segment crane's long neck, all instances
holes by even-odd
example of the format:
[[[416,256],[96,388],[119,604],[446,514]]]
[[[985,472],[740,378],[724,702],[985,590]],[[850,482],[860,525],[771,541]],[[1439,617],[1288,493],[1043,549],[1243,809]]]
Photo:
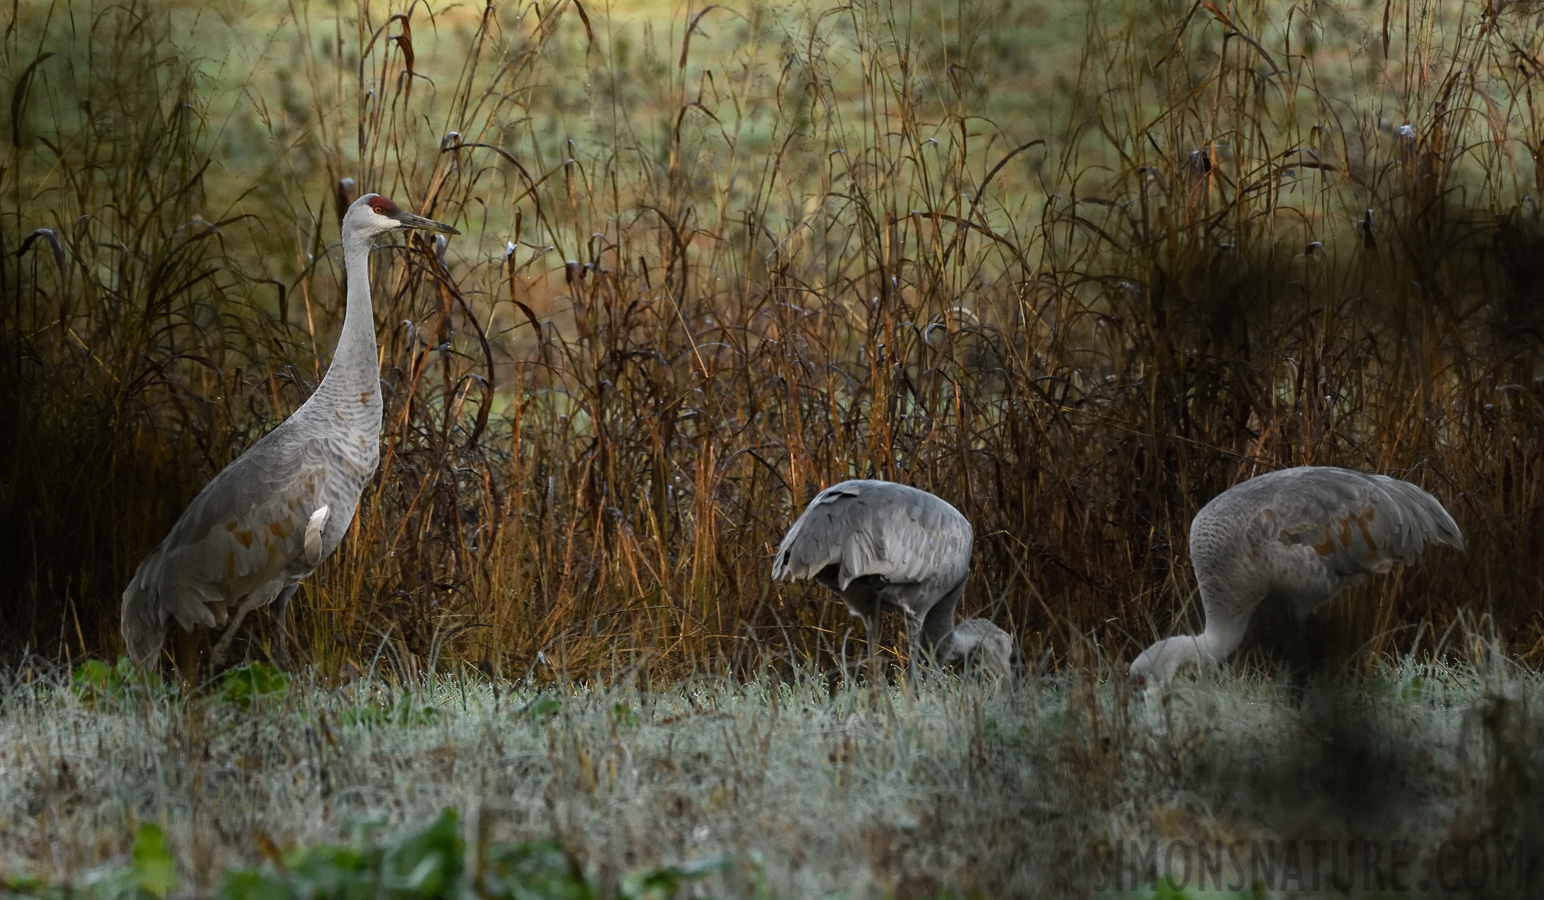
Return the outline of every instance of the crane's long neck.
[[[1217,663],[1229,657],[1238,646],[1241,640],[1241,635],[1208,628],[1194,638],[1199,663]]]
[[[960,622],[933,647],[932,656],[938,662],[948,666],[963,661],[966,666],[998,676],[1011,678],[1013,670],[1012,636],[987,620],[974,618]]]
[[[953,628],[935,643],[931,645],[931,654],[937,662],[948,663],[965,656],[979,645],[980,639],[963,638],[958,628]]]
[[[1203,607],[1207,611],[1204,631],[1195,637],[1200,663],[1220,662],[1230,656],[1238,647],[1244,637],[1250,614],[1263,598],[1240,597],[1203,579],[1200,585]]]
[[[1154,651],[1160,660],[1161,681],[1170,679],[1177,671],[1191,665],[1204,666],[1218,663],[1226,659],[1237,649],[1243,638],[1242,623],[1219,621],[1210,616],[1202,633],[1194,635],[1181,635],[1165,639],[1154,645]]]
[[[373,409],[378,423],[380,405],[379,364],[369,278],[369,256],[373,240],[366,236],[350,235],[345,238],[344,255],[347,290],[345,317],[332,362],[316,394],[319,400],[354,409],[364,406]]]

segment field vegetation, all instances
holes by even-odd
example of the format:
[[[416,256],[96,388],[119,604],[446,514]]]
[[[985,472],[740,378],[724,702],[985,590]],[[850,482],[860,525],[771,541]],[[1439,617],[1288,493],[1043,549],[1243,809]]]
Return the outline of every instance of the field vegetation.
[[[1245,820],[1170,815],[1163,799],[1257,759],[1235,742],[1201,747],[1225,713],[1256,743],[1327,722],[1259,699],[1272,685],[1247,678],[1192,695],[1192,721],[1147,705],[1135,726],[1112,679],[1153,638],[1200,625],[1184,534],[1198,507],[1240,478],[1292,464],[1336,464],[1408,477],[1443,500],[1470,543],[1344,595],[1314,621],[1329,669],[1374,693],[1334,707],[1407,720],[1386,744],[1446,733],[1428,777],[1468,771],[1462,734],[1487,734],[1491,762],[1428,824],[1503,841],[1538,827],[1494,804],[1536,796],[1530,741],[1538,693],[1526,670],[1544,653],[1544,379],[1544,198],[1543,19],[1533,3],[953,3],[557,4],[33,2],[12,6],[0,44],[0,496],[0,654],[12,674],[0,721],[29,750],[9,756],[0,828],[35,828],[3,864],[47,880],[139,859],[181,861],[176,890],[204,895],[223,884],[207,866],[252,868],[299,845],[390,855],[386,839],[347,837],[345,819],[365,814],[430,844],[443,806],[460,815],[460,841],[542,867],[560,857],[583,890],[689,892],[927,896],[954,890],[1004,897],[1059,882],[1041,859],[1084,860],[1091,842],[1140,833],[1237,833]],[[119,598],[131,572],[204,482],[301,403],[324,373],[343,310],[337,222],[348,199],[368,189],[461,229],[461,237],[376,251],[373,283],[387,407],[382,462],[347,539],[290,606],[294,671],[277,721],[225,697],[221,674],[196,687],[132,687],[117,674]],[[903,480],[948,498],[976,525],[975,571],[961,609],[1013,631],[1027,668],[1019,688],[935,682],[862,695],[842,677],[853,619],[818,588],[769,583],[771,548],[813,491],[847,476]],[[481,818],[482,783],[451,778],[406,800],[419,767],[451,767],[542,791],[621,753],[673,760],[671,721],[698,700],[727,708],[725,744],[707,750],[679,830],[632,834],[672,780],[605,768],[608,802],[637,789],[638,820],[577,800]],[[742,747],[786,738],[786,779],[840,763],[848,725],[875,734],[868,779],[909,786],[844,811],[771,807],[799,791],[758,786],[777,846],[759,863],[726,834],[746,787]],[[218,819],[280,769],[336,751],[323,720],[390,715],[401,742],[343,741],[372,797],[329,806],[320,773],[283,786],[270,820]],[[991,783],[983,814],[1016,867],[974,876],[956,798]],[[483,771],[489,746],[513,746],[515,729],[543,762],[530,778]],[[236,781],[187,782],[145,746],[234,768]],[[845,821],[854,844],[793,863],[819,821]],[[93,663],[124,690],[99,702],[67,684]],[[593,738],[634,708],[648,748]],[[247,651],[258,660],[278,623],[258,616]],[[65,803],[35,780],[93,784]],[[1455,672],[1439,701],[1407,686]]]
[[[1383,666],[1354,689],[1319,683],[1297,703],[1272,679],[1227,677],[1180,684],[1164,701],[1130,695],[1107,668],[1088,667],[1002,687],[951,677],[921,679],[914,691],[765,676],[740,681],[705,675],[650,689],[625,681],[531,685],[447,675],[405,683],[379,674],[332,684],[308,672],[287,679],[260,663],[230,672],[196,696],[123,678],[102,663],[74,674],[28,668],[10,676],[0,695],[0,869],[68,883],[0,878],[0,896],[289,898],[892,897],[904,898],[1149,896],[1166,878],[1197,896],[1534,896],[1540,883],[1537,743],[1544,738],[1543,683],[1480,645],[1475,664]],[[1371,845],[1381,853],[1375,866],[1359,862]],[[1203,876],[1203,852],[1222,861]]]

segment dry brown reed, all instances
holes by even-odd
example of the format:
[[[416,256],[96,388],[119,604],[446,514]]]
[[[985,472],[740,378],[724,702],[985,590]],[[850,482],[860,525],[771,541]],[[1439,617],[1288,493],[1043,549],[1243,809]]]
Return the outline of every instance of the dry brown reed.
[[[0,228],[0,413],[15,439],[0,443],[0,631],[9,654],[115,655],[118,594],[134,566],[206,479],[301,402],[323,371],[342,308],[333,241],[345,178],[461,228],[465,237],[377,252],[374,283],[387,405],[382,464],[349,538],[291,607],[303,654],[326,668],[383,658],[408,672],[460,660],[509,674],[634,671],[661,678],[831,660],[851,623],[830,597],[768,583],[769,552],[796,511],[817,488],[852,475],[904,480],[949,498],[977,525],[976,571],[964,607],[1013,629],[1034,665],[1060,667],[1087,653],[1115,659],[1197,619],[1184,533],[1198,506],[1236,480],[1279,466],[1332,463],[1402,475],[1437,493],[1471,538],[1466,555],[1443,555],[1343,599],[1327,613],[1351,658],[1435,648],[1462,611],[1487,615],[1516,653],[1539,653],[1541,448],[1539,154],[1544,128],[1532,95],[1544,29],[1521,5],[1388,3],[1367,19],[1274,6],[1095,4],[1082,43],[1036,69],[1010,42],[1032,14],[973,3],[909,16],[886,5],[685,9],[650,28],[591,4],[435,9],[420,3],[361,4],[330,19],[298,7],[277,28],[282,70],[227,109],[209,85],[207,59],[175,49],[180,20],[147,3],[27,9],[5,36]]]

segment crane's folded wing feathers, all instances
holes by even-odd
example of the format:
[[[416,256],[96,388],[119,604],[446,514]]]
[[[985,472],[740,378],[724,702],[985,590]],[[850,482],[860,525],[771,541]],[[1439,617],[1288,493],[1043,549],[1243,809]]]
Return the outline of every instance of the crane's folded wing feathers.
[[[840,562],[842,549],[839,542],[845,537],[840,530],[840,513],[832,511],[829,507],[851,495],[841,490],[845,486],[840,484],[827,489],[816,496],[787,532],[776,553],[772,573],[775,580],[800,580],[812,578],[827,566]]]
[[[844,590],[855,577],[878,576],[891,583],[918,581],[947,569],[958,569],[961,578],[967,569],[973,533],[967,520],[949,504],[925,492],[888,482],[852,481],[836,484],[817,496],[788,532],[778,550],[773,567],[773,578],[809,579],[828,566],[839,565],[839,588]]]
[[[215,476],[188,506],[161,544],[142,563],[124,597],[124,623],[144,618],[141,628],[166,627],[168,613],[187,629],[196,624],[212,627],[225,619],[227,602],[240,598],[294,567],[315,568],[305,557],[306,525],[319,504],[324,468],[318,448],[308,442],[289,439],[282,425]],[[162,609],[159,623],[142,609]]]
[[[1282,544],[1310,547],[1329,570],[1345,579],[1386,570],[1396,563],[1412,561],[1429,543],[1445,543],[1462,550],[1464,542],[1456,523],[1436,499],[1416,485],[1393,478],[1330,467],[1300,467],[1253,479],[1270,499],[1261,504],[1261,524],[1274,531]]]

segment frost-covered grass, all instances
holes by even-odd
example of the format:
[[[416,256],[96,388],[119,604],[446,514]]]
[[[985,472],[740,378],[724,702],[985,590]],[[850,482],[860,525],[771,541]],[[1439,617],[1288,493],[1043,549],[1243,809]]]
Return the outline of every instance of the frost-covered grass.
[[[1210,846],[1281,854],[1276,870],[1254,876],[1273,897],[1328,892],[1339,848],[1377,844],[1386,855],[1352,886],[1439,884],[1443,851],[1454,858],[1448,883],[1474,894],[1538,880],[1529,867],[1544,831],[1538,804],[1541,681],[1536,675],[1404,665],[1350,687],[1310,684],[1298,705],[1272,680],[1228,675],[1179,684],[1165,697],[1134,696],[1115,680],[1080,674],[1023,679],[1007,687],[938,676],[882,689],[830,685],[820,678],[690,681],[660,691],[628,686],[498,684],[472,674],[412,686],[368,677],[333,685],[255,670],[186,698],[167,688],[129,686],[102,670],[93,685],[34,669],[11,673],[0,697],[0,871],[58,886],[122,885],[108,876],[132,869],[134,839],[156,825],[176,871],[174,896],[211,896],[227,888],[227,869],[278,879],[307,847],[388,847],[454,810],[466,851],[455,883],[470,890],[483,866],[513,845],[544,847],[596,896],[893,897],[1090,895],[1121,887],[1148,891],[1163,872],[1194,888],[1196,854]],[[1481,890],[1475,879],[1481,847],[1493,871]],[[452,896],[446,888],[395,896]],[[1237,876],[1224,864],[1222,886]]]

